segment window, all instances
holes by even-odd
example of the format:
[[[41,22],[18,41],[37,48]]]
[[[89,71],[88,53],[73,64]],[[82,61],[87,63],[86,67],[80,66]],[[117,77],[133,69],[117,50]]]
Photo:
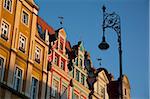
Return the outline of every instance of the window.
[[[20,35],[19,42],[19,50],[23,52],[24,54],[25,52],[26,42],[26,38],[22,35]]]
[[[58,80],[57,82],[54,78],[52,86],[51,96],[57,99],[58,97],[58,89],[59,85]]]
[[[5,8],[9,11],[11,12],[12,6],[12,0],[5,0],[4,4],[4,8]]]
[[[40,63],[40,58],[41,52],[40,47],[39,49],[36,45],[35,52],[35,61],[38,63]]]
[[[76,71],[76,80],[79,81],[79,73],[80,73],[77,69]]]
[[[5,22],[3,21],[1,25],[1,37],[6,40],[8,40],[9,27],[9,25]]]
[[[38,80],[36,78],[32,77],[32,81],[31,90],[31,99],[37,99],[38,89]]]
[[[3,77],[3,73],[4,67],[4,60],[1,56],[0,59],[0,81]]]
[[[123,91],[125,91],[125,95],[127,95],[126,89]]]
[[[22,70],[17,67],[16,66],[14,77],[14,88],[16,91],[20,91],[21,90],[22,76]]]
[[[61,69],[65,70],[64,62],[62,60],[61,63]]]
[[[63,50],[63,44],[64,43],[60,42],[60,50]]]
[[[22,18],[22,22],[26,25],[28,25],[29,15],[24,11],[23,10]]]
[[[67,87],[63,85],[62,86],[62,90],[61,95],[61,99],[67,99],[67,95],[68,97],[67,92]]]
[[[100,91],[101,89],[100,93],[101,91],[100,95],[101,94],[100,96],[104,99],[105,95],[105,88],[101,86],[100,89],[101,87]]]
[[[82,73],[81,75],[81,82],[84,86],[84,77],[85,77]]]
[[[78,58],[75,58],[75,65],[78,66]]]
[[[54,61],[55,65],[59,66],[58,65],[58,58],[59,57],[55,56],[55,60]]]
[[[80,59],[80,65],[82,68],[82,59]]]

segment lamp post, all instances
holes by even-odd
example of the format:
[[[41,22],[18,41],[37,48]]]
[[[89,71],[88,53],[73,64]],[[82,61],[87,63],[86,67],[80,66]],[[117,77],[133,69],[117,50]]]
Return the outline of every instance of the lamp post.
[[[108,28],[112,28],[117,33],[118,39],[118,44],[119,48],[118,46],[119,56],[120,74],[119,78],[120,84],[119,99],[123,99],[123,95],[122,84],[122,74],[123,76],[122,71],[122,54],[121,39],[121,26],[120,19],[119,15],[118,15],[114,12],[110,14],[111,13],[106,13],[106,7],[104,6],[102,7],[103,13],[103,22],[102,26],[103,30],[103,34],[102,41],[98,46],[101,50],[105,50],[109,48],[109,44],[106,42],[105,35],[105,29]]]

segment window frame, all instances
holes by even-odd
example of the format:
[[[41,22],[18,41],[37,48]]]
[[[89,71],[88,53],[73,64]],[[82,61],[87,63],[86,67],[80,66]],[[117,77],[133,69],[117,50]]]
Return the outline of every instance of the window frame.
[[[81,73],[81,84],[84,85],[85,85],[85,75]],[[83,80],[82,78],[83,76]],[[82,81],[83,81],[83,82],[82,83]]]
[[[32,99],[36,99],[38,97],[39,85],[39,80],[36,76],[32,75],[31,78],[31,79],[30,91],[31,91],[30,93],[30,98]],[[36,79],[37,81],[37,86],[36,93],[36,97],[34,98],[31,97],[32,96],[32,78]]]
[[[9,41],[10,32],[11,28],[11,24],[9,22],[2,18],[1,22],[0,31],[0,38],[1,38],[6,41]],[[4,23],[8,25],[7,35],[6,36],[3,32],[2,34],[2,24]],[[2,38],[2,36],[3,36],[3,37]]]
[[[25,26],[29,27],[30,20],[30,16],[29,12],[27,12],[24,8],[21,13],[21,21]],[[27,23],[24,23],[25,18],[24,20],[24,14],[28,15],[27,20],[28,18]]]
[[[83,61],[80,57],[80,67],[84,67],[81,65],[83,65]]]
[[[15,64],[15,66],[13,78],[13,86],[14,90],[19,91],[17,92],[22,92],[22,88],[23,84],[22,86],[23,83],[24,71],[22,68]],[[21,70],[22,72],[20,84],[20,88],[18,89],[19,90],[15,89],[16,84],[15,86],[16,82],[15,79],[16,81],[15,77],[16,79],[15,74],[17,68]]]
[[[60,66],[62,70],[65,70],[65,63],[62,59],[61,62],[61,66]],[[62,64],[63,62],[63,66],[62,68]]]
[[[63,51],[63,42],[60,41],[60,50]]]
[[[1,77],[0,82],[3,82],[5,69],[6,62],[6,58],[4,56],[0,55],[0,59],[1,57],[4,61],[3,60],[3,65],[1,73]]]
[[[80,71],[76,69],[76,78],[75,78],[79,83],[80,79]],[[78,73],[78,77],[77,79],[77,75]]]
[[[62,86],[61,91],[61,99],[66,99],[67,96],[68,99],[68,89],[67,85],[63,84],[62,84],[61,88]],[[62,90],[63,88],[64,86],[66,89],[64,91]],[[63,94],[64,94],[66,93],[66,98]],[[62,98],[63,95],[65,98]],[[66,91],[65,93],[63,92]]]
[[[35,53],[34,58],[36,59],[34,59],[39,65],[41,61],[42,52],[42,49],[37,45],[35,47]],[[37,51],[38,48],[39,52]],[[36,56],[37,54],[38,56],[39,57]],[[36,53],[38,52],[38,54]]]
[[[50,92],[51,95],[50,96],[54,98],[58,98],[59,96],[58,92],[59,90],[59,81],[57,79],[53,78],[52,83],[51,94]],[[54,81],[58,83],[56,84],[57,86],[57,92],[55,88],[56,88],[56,85],[54,89],[54,87],[53,83],[54,85]],[[55,97],[54,95],[55,93]],[[53,92],[54,92],[54,93],[53,94]]]
[[[19,36],[19,40],[18,44],[19,42],[18,48],[21,52],[26,53],[27,45],[27,38],[24,34],[20,32]],[[25,40],[24,44],[25,42],[24,47],[23,49],[20,45],[20,37],[26,38],[25,39]]]
[[[56,55],[55,54],[54,63],[56,66],[60,66],[59,65],[58,61],[59,63],[59,57]],[[56,60],[57,58],[57,62]]]
[[[6,0],[3,0],[5,1],[3,3],[3,8],[7,11],[12,14],[13,8],[13,0],[12,0],[11,1],[11,5],[10,9],[7,9],[7,5],[6,7],[5,4]],[[10,0],[7,0],[8,1],[10,1]]]

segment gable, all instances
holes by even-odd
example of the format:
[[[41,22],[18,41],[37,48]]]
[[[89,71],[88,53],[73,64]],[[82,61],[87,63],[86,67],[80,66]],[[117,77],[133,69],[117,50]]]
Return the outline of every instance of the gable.
[[[105,72],[104,71],[103,69],[102,71],[98,73],[98,77],[100,77],[100,79],[101,79],[106,83],[110,82],[109,81],[107,77]]]
[[[66,31],[65,33],[64,29],[61,29],[59,32],[60,36],[61,34],[65,39],[66,37]]]

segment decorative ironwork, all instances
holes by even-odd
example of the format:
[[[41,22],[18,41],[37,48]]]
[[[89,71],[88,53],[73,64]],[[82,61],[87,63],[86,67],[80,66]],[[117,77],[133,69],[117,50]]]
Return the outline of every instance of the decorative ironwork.
[[[102,7],[103,13],[103,25],[102,23],[103,30],[103,34],[102,41],[99,45],[98,47],[103,50],[105,50],[109,48],[109,46],[106,41],[105,38],[105,29],[108,28],[112,28],[117,34],[118,38],[118,42],[119,48],[118,46],[119,54],[119,59],[120,71],[120,75],[119,80],[120,78],[120,98],[122,99],[123,97],[122,81],[122,54],[121,39],[121,23],[119,15],[114,12],[112,13],[107,13],[106,11],[106,7],[104,6]]]

